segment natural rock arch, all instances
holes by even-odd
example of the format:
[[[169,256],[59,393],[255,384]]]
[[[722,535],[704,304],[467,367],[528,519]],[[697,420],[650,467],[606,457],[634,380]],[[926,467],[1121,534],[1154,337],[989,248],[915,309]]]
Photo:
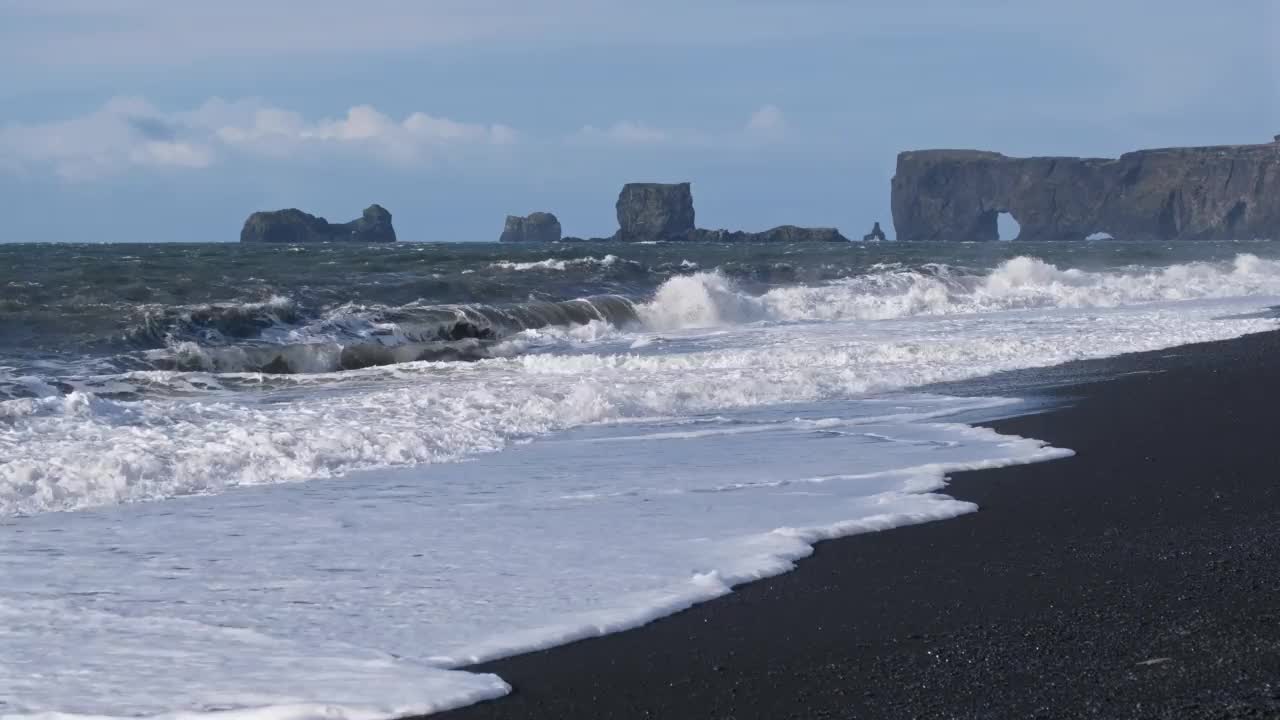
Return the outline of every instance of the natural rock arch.
[[[893,219],[900,241],[991,241],[999,238],[995,217],[1002,211],[1011,213],[1021,225],[1020,240],[1080,240],[1102,230],[1122,240],[1217,239],[1280,238],[1280,144],[1146,150],[1126,154],[1117,159],[1062,157],[1011,158],[994,152],[967,150],[930,150],[901,152],[892,186]]]
[[[993,211],[994,215],[994,222],[996,226],[997,238],[1002,241],[1012,241],[1020,239],[1021,231],[1021,224],[1013,213],[1003,210],[998,211]]]

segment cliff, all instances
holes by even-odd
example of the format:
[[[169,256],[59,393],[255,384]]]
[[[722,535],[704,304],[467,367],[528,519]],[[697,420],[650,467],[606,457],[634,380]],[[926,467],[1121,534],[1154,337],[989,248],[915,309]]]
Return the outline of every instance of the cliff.
[[[901,152],[892,184],[892,211],[899,241],[986,241],[998,239],[997,215],[1007,211],[1021,226],[1019,240],[1079,240],[1100,232],[1125,240],[1280,238],[1280,143],[1254,145],[1159,149],[1130,152],[1116,159],[1063,157],[1014,158],[991,152],[968,150],[930,150]]]
[[[250,215],[242,228],[240,239],[241,243],[299,243],[337,241],[364,242],[395,242],[396,238],[389,211],[375,203],[364,210],[361,218],[347,223],[336,224],[297,209],[257,212]]]

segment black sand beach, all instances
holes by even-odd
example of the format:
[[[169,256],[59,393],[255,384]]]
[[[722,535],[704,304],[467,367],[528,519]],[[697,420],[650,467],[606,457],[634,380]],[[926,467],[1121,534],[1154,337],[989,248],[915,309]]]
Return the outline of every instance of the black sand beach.
[[[483,718],[1280,718],[1280,332],[1068,366],[1059,375],[1096,378],[1045,392],[1067,404],[1050,412],[991,423],[1001,432],[1034,437],[1078,451],[1074,459],[956,475],[948,493],[979,504],[981,511],[963,518],[822,543],[794,572],[742,587],[730,595],[635,630],[476,666],[504,677],[515,689],[509,697],[435,717],[457,720]]]

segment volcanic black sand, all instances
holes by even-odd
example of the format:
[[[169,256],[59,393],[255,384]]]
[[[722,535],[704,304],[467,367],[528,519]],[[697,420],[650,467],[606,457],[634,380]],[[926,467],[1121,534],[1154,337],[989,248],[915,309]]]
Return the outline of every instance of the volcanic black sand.
[[[1074,459],[955,475],[948,494],[978,503],[981,511],[961,518],[822,543],[794,572],[741,587],[730,595],[638,629],[477,666],[475,670],[497,673],[515,687],[507,698],[436,716],[450,720],[478,718],[1280,718],[1280,333],[1076,364],[1055,371],[1061,376],[1095,378],[1044,392],[1065,404],[1051,412],[990,423],[1001,432],[1034,437],[1078,451]]]

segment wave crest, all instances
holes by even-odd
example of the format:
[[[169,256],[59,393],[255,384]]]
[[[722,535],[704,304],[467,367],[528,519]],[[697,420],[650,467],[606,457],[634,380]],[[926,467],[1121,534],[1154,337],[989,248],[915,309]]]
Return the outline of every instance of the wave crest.
[[[702,272],[670,279],[659,288],[652,301],[639,307],[638,314],[648,328],[658,331],[764,321],[884,320],[916,316],[984,313],[1026,309],[1067,308],[1106,308],[1132,304],[1280,293],[1280,263],[1241,253],[1229,263],[1187,263],[1164,268],[1096,272],[1061,268],[1034,257],[1016,256],[984,275],[938,263],[914,269],[884,266],[869,274],[822,285],[775,288],[760,295],[747,294],[720,272]]]
[[[203,308],[182,314],[163,333],[163,344],[144,353],[146,369],[223,372],[318,373],[416,361],[476,360],[491,357],[494,344],[521,332],[550,327],[575,327],[601,323],[622,328],[638,321],[634,304],[621,296],[597,296],[558,302],[534,301],[506,306],[476,304],[447,306],[414,304],[396,307],[345,305],[302,323],[296,306],[283,297],[270,303],[251,303]]]

